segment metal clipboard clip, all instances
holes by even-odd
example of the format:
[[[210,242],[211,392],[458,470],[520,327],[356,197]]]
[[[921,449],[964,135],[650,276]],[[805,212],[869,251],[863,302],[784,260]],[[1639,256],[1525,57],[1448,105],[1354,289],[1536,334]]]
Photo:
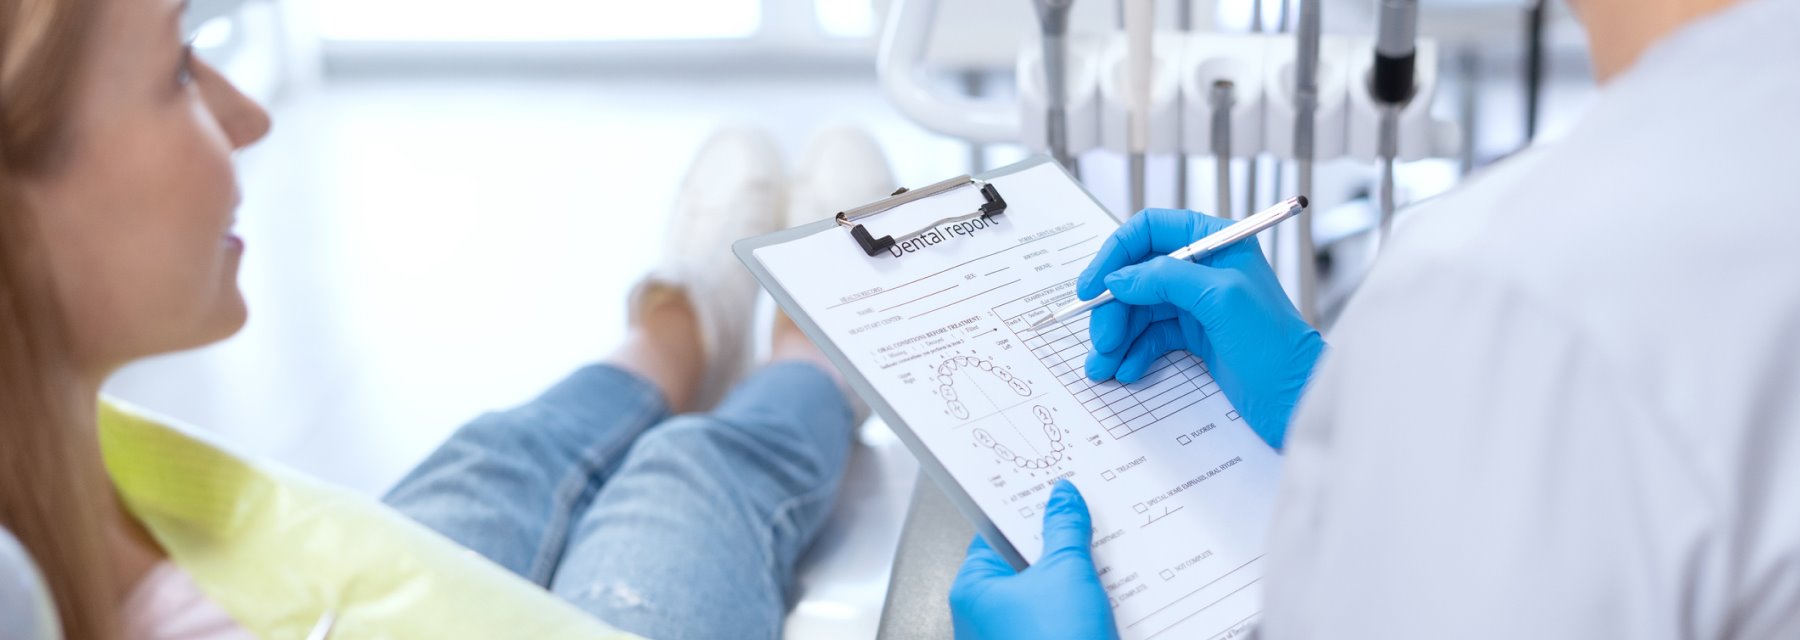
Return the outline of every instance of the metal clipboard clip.
[[[917,189],[901,188],[888,198],[836,214],[838,226],[849,227],[853,238],[869,256],[874,257],[898,244],[918,237],[942,225],[951,224],[1004,213],[1008,205],[993,184],[963,175]],[[877,238],[859,221],[913,202],[953,191],[968,186],[978,187],[986,202],[971,213],[940,219],[914,231],[896,237],[891,235]]]

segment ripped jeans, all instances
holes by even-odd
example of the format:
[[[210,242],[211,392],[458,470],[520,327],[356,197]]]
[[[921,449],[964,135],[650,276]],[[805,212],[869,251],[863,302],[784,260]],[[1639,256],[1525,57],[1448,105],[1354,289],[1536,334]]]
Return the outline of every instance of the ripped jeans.
[[[747,377],[711,414],[672,416],[659,392],[648,382],[624,370],[603,364],[580,370],[523,407],[482,416],[461,429],[397,485],[386,497],[386,503],[622,630],[658,640],[692,638],[778,638],[792,599],[795,563],[822,526],[833,503],[850,445],[852,411],[828,374],[805,363],[775,363]]]

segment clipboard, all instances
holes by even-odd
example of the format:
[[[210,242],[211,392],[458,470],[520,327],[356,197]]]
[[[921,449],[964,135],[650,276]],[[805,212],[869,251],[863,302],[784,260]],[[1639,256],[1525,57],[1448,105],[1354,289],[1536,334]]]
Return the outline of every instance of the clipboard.
[[[844,375],[849,385],[896,434],[919,461],[923,473],[935,483],[956,508],[976,529],[1015,569],[1022,570],[1030,564],[985,513],[924,442],[816,322],[803,313],[799,304],[756,256],[756,251],[764,247],[783,244],[822,233],[835,232],[851,223],[877,219],[882,213],[903,207],[912,202],[963,188],[946,183],[963,182],[970,187],[984,190],[988,181],[1048,164],[1055,166],[1073,183],[1079,184],[1078,180],[1048,156],[1040,154],[1011,165],[973,176],[958,177],[915,190],[902,190],[889,198],[844,212],[835,217],[767,235],[740,240],[733,245],[733,251],[774,299],[779,306]],[[858,235],[854,228],[843,241],[857,243],[874,260],[889,259],[871,251],[861,236],[873,236],[867,229]],[[1080,191],[1117,223],[1120,218],[1084,188]],[[1002,193],[983,191],[983,197],[990,207],[998,200],[1001,208],[1006,207]],[[1008,211],[997,215],[1030,215],[1025,212]]]

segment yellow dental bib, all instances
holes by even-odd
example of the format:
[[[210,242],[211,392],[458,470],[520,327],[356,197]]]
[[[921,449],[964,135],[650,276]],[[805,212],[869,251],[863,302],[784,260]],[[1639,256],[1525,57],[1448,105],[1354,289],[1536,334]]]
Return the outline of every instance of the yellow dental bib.
[[[246,461],[200,438],[138,412],[103,401],[100,412],[100,434],[107,467],[126,507],[141,520],[177,565],[242,626],[264,639],[303,638],[328,609],[337,613],[332,640],[372,638],[419,639],[627,639],[636,637],[610,628],[531,583],[363,495],[324,484],[288,470]]]

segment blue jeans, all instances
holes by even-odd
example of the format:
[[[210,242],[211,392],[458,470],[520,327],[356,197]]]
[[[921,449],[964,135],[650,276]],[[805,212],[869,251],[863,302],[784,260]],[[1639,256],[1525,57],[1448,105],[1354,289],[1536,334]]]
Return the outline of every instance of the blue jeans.
[[[599,364],[577,372],[527,405],[481,417],[461,429],[394,488],[385,499],[391,506],[621,629],[650,638],[777,638],[792,598],[794,566],[829,514],[848,452],[853,413],[830,376],[803,362],[770,364],[746,379],[710,414],[672,416],[656,387],[623,369]]]

